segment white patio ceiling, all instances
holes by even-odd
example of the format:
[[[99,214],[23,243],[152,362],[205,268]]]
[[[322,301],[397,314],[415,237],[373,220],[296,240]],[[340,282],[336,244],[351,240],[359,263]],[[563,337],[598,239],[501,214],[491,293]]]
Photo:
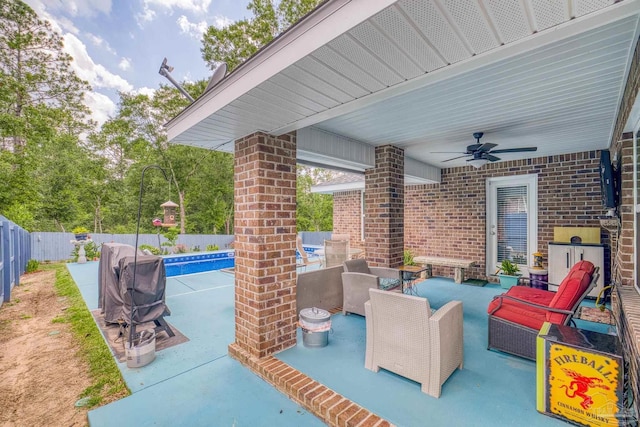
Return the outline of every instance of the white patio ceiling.
[[[473,132],[486,132],[482,142],[499,143],[498,149],[538,146],[537,152],[498,155],[505,160],[607,148],[610,144],[622,94],[639,32],[640,0],[477,0],[330,0],[246,62],[166,125],[171,142],[232,151],[234,140],[259,130],[276,135],[305,128],[304,134],[336,135],[325,143],[314,141],[314,150],[300,140],[298,158],[362,171],[369,163],[366,153],[352,153],[388,143],[404,148],[406,156],[423,163],[433,173],[438,167],[466,166],[466,158],[442,163],[456,154],[435,154],[439,151],[464,152],[467,145],[474,143]],[[351,146],[351,157],[341,164],[347,150],[339,145]]]

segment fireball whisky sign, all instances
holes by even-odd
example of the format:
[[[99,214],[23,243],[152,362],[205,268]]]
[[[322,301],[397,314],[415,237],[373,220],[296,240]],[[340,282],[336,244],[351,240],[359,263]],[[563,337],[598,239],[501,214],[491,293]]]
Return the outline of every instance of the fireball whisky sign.
[[[613,426],[624,425],[623,384],[623,364],[620,346],[617,337],[560,325],[545,323],[540,332],[537,344],[537,407],[539,411],[582,425],[591,426]]]

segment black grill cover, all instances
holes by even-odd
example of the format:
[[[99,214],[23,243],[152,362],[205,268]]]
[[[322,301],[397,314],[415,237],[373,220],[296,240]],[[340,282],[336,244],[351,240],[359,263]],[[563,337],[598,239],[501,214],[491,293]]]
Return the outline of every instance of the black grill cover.
[[[98,285],[99,287],[98,306],[104,314],[106,323],[117,323],[121,315],[121,309],[123,302],[120,291],[120,268],[119,263],[121,259],[127,256],[134,256],[135,250],[134,246],[118,243],[102,243],[99,265]],[[138,251],[138,255],[143,256],[142,252]]]
[[[138,255],[136,267],[133,256],[126,256],[120,259],[119,263],[120,277],[120,285],[119,290],[123,302],[120,312],[120,317],[128,324],[136,325],[155,320],[170,313],[165,303],[166,276],[163,257],[151,255]],[[133,317],[131,321],[131,291],[133,284],[134,265],[136,269],[135,286],[133,290],[133,298],[134,304]]]

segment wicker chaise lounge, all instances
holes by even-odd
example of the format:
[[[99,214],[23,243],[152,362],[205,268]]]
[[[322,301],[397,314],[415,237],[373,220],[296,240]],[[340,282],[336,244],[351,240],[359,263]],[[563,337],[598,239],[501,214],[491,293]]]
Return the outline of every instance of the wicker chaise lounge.
[[[559,286],[557,292],[546,291],[523,286],[511,287],[508,292],[494,297],[487,310],[489,316],[488,321],[488,348],[501,351],[532,360],[536,360],[536,338],[541,327],[544,322],[567,325],[571,320],[581,302],[594,287],[599,275],[597,269],[588,261],[579,261],[571,270]]]
[[[461,301],[451,301],[432,314],[427,299],[394,292],[387,292],[376,289],[369,289],[370,300],[365,303],[366,319],[366,346],[365,367],[375,372],[382,368],[420,383],[422,392],[437,398],[441,393],[441,388],[444,383],[455,370],[463,367],[463,309]]]

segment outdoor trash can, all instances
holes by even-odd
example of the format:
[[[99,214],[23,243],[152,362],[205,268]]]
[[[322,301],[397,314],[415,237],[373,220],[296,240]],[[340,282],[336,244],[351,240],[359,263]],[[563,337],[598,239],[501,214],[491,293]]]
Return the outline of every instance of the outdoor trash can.
[[[154,328],[149,330],[145,330],[140,333],[139,337],[134,339],[132,345],[127,341],[125,345],[126,361],[128,368],[137,368],[145,366],[152,362],[155,358],[156,342],[156,336]]]
[[[543,269],[529,269],[531,287],[543,290],[548,290],[548,271]]]
[[[325,347],[328,343],[328,335],[331,325],[330,313],[323,309],[314,307],[300,310],[300,315],[299,324],[302,329],[303,339],[303,345],[306,347]]]

